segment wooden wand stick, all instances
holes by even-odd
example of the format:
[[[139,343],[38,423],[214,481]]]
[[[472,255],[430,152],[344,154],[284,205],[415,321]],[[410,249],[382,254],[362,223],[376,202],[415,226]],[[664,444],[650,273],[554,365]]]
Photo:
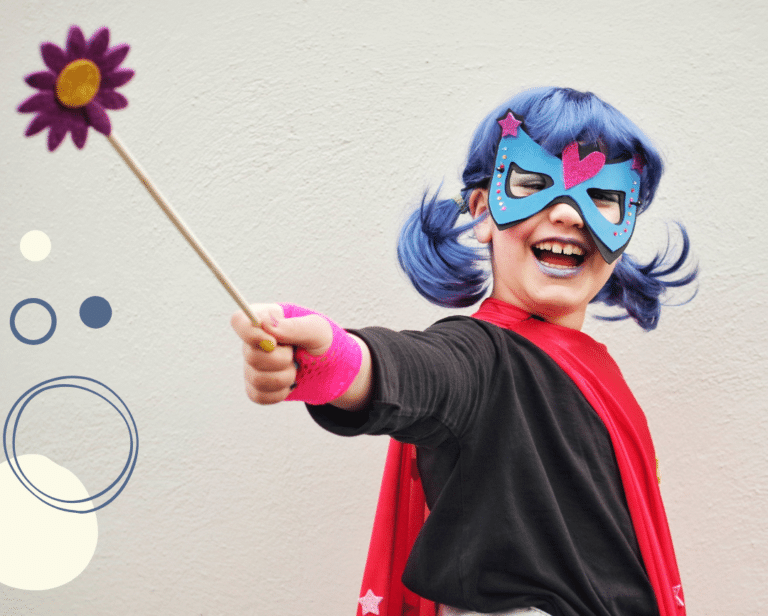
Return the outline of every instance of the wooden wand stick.
[[[260,327],[259,321],[242,295],[197,239],[189,228],[179,216],[170,203],[166,200],[135,158],[129,152],[113,130],[107,138],[118,153],[134,173],[170,220],[191,246],[238,305],[250,319],[255,327]]]

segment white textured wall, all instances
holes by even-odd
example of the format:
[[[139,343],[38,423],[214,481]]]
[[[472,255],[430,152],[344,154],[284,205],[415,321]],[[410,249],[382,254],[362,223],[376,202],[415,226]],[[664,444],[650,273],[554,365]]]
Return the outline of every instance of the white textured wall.
[[[395,240],[404,212],[426,186],[441,182],[455,190],[468,139],[477,122],[494,106],[523,87],[556,84],[595,91],[634,119],[657,143],[669,164],[656,201],[641,222],[630,252],[647,258],[662,244],[667,220],[685,221],[701,266],[699,295],[689,306],[667,309],[656,332],[644,334],[633,324],[587,324],[587,331],[607,343],[648,415],[661,461],[662,484],[691,615],[764,614],[768,598],[766,337],[765,212],[764,203],[768,10],[763,2],[533,1],[413,2],[261,0],[195,1],[0,0],[0,221],[0,416],[3,420],[17,398],[36,383],[61,375],[87,375],[112,387],[131,408],[142,440],[138,464],[127,489],[98,514],[99,543],[88,569],[66,586],[36,593],[0,586],[0,609],[37,614],[275,614],[333,616],[354,613],[386,443],[384,439],[340,439],[321,432],[297,403],[257,408],[242,392],[239,342],[227,324],[234,305],[101,136],[91,131],[85,151],[76,151],[69,138],[54,155],[46,151],[43,137],[23,138],[28,119],[13,110],[31,91],[21,77],[42,67],[38,44],[45,39],[63,44],[69,23],[79,23],[89,36],[100,25],[110,26],[114,41],[133,45],[126,62],[138,75],[123,91],[131,101],[127,110],[111,113],[114,128],[247,297],[254,301],[290,301],[315,307],[349,327],[371,324],[417,329],[448,313],[422,301],[396,267]],[[30,453],[43,454],[72,470],[90,490],[107,486],[120,471],[128,449],[118,417],[64,403],[29,416],[25,433]],[[31,347],[16,341],[7,324],[12,308],[26,297],[42,297],[56,309],[59,327],[47,343]],[[115,311],[108,326],[94,331],[81,324],[77,308],[91,294],[107,298]],[[44,230],[53,241],[51,256],[36,264],[21,256],[18,241],[30,229]]]

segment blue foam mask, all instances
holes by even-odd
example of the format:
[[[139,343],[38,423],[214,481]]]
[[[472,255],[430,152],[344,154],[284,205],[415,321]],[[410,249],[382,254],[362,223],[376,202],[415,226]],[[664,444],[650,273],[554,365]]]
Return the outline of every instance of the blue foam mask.
[[[605,156],[597,147],[585,148],[576,142],[569,144],[558,158],[536,143],[525,131],[523,121],[509,111],[497,121],[503,128],[497,151],[493,179],[489,193],[489,209],[498,228],[503,229],[520,222],[556,203],[567,203],[578,211],[599,251],[606,262],[611,263],[624,251],[633,233],[639,200],[640,173],[643,165],[638,157],[607,161]],[[526,196],[513,196],[512,173],[537,174],[544,180],[538,191]],[[615,216],[616,222],[609,220],[593,199],[593,194],[609,194],[616,200],[619,211]]]

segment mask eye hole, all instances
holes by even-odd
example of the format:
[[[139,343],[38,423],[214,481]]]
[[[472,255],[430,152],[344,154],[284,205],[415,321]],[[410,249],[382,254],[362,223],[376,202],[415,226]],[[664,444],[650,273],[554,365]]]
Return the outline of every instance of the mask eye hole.
[[[613,224],[618,224],[622,219],[623,208],[625,195],[622,191],[607,190],[591,188],[586,191],[592,199],[598,210],[607,221]]]
[[[551,187],[554,183],[551,177],[545,174],[527,171],[521,168],[514,163],[511,163],[509,172],[507,178],[507,194],[514,198],[521,198],[529,196],[547,188]]]

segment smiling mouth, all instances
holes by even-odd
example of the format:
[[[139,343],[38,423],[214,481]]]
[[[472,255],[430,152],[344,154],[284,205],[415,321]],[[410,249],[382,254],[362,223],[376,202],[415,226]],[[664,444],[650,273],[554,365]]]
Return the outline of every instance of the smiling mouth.
[[[580,267],[584,262],[586,258],[586,251],[580,246],[574,244],[550,240],[539,242],[532,247],[533,254],[539,262],[549,267],[568,270]]]

